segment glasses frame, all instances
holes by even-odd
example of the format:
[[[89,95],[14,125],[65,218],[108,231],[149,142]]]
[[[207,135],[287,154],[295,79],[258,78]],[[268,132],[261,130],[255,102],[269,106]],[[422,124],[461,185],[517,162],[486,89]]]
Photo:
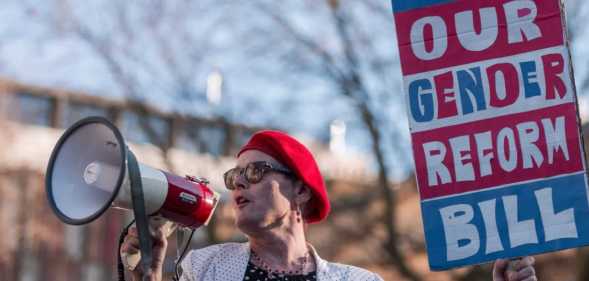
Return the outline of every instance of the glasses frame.
[[[225,186],[228,190],[234,190],[238,188],[235,185],[235,179],[239,176],[244,176],[245,180],[250,184],[255,184],[261,182],[267,172],[275,172],[283,174],[290,177],[294,177],[294,173],[290,170],[286,168],[271,163],[266,161],[255,161],[247,164],[245,168],[235,167],[226,171],[223,175]],[[261,175],[257,181],[248,178],[248,169],[261,170]],[[234,177],[229,185],[229,177]],[[235,171],[239,171],[237,175],[235,175]]]

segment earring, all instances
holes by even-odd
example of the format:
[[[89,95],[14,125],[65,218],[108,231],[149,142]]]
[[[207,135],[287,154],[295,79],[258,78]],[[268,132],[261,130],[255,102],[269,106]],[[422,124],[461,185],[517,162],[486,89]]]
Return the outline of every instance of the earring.
[[[299,224],[302,221],[301,216],[300,207],[299,209],[298,203],[296,207],[296,213],[295,211],[296,216],[296,219]]]

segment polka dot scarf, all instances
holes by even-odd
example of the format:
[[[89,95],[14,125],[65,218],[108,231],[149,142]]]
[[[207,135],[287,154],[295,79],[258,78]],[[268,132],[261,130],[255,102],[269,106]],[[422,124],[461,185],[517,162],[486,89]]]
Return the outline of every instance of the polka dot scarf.
[[[317,280],[315,271],[308,273],[304,275],[295,275],[273,276],[269,276],[268,272],[261,268],[255,265],[250,261],[247,266],[246,272],[243,280],[246,281],[315,281]]]

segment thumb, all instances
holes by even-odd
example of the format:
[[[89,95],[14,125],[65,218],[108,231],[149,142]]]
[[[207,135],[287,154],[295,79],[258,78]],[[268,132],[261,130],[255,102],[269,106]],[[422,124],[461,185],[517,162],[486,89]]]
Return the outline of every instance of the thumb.
[[[508,260],[503,259],[499,259],[495,261],[493,268],[493,281],[505,281],[505,273],[507,269],[508,264]]]
[[[163,229],[157,229],[154,236],[152,236],[154,245],[153,248],[153,257],[156,267],[159,266],[163,265],[163,263],[165,259],[167,247],[168,244],[166,235]]]

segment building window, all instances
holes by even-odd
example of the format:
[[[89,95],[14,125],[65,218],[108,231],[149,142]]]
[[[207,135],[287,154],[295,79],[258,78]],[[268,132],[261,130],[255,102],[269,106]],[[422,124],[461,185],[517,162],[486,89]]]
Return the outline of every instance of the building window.
[[[63,124],[65,129],[72,125],[76,122],[86,117],[93,116],[99,116],[104,117],[110,119],[109,113],[107,109],[103,108],[93,105],[76,102],[69,103],[63,116],[64,119],[61,124]]]
[[[140,144],[150,143],[158,146],[163,145],[167,145],[169,141],[170,128],[168,120],[158,117],[152,115],[142,116],[134,112],[126,111],[123,115],[123,128],[122,130],[125,138],[130,141]]]
[[[50,98],[37,96],[25,92],[15,93],[12,105],[8,110],[8,114],[7,119],[22,123],[49,127],[51,124],[51,114],[53,107],[53,103]]]
[[[255,131],[248,129],[243,128],[239,128],[234,131],[235,137],[232,147],[229,148],[231,154],[234,154],[238,152],[241,147],[247,143],[247,142],[255,132]]]
[[[175,146],[180,149],[184,151],[195,153],[201,152],[200,141],[197,134],[197,130],[195,126],[182,126],[182,129],[178,131],[176,138]]]
[[[224,154],[224,149],[226,138],[226,133],[223,126],[215,124],[200,124],[195,122],[195,123],[185,125],[181,131],[178,134],[176,146],[183,150],[199,153],[206,153],[215,156],[220,156]]]
[[[208,126],[206,127],[201,127],[198,131],[199,139],[203,140],[202,144],[203,148],[203,152],[208,153],[214,156],[219,156],[223,154],[226,135],[224,128],[219,126]]]

